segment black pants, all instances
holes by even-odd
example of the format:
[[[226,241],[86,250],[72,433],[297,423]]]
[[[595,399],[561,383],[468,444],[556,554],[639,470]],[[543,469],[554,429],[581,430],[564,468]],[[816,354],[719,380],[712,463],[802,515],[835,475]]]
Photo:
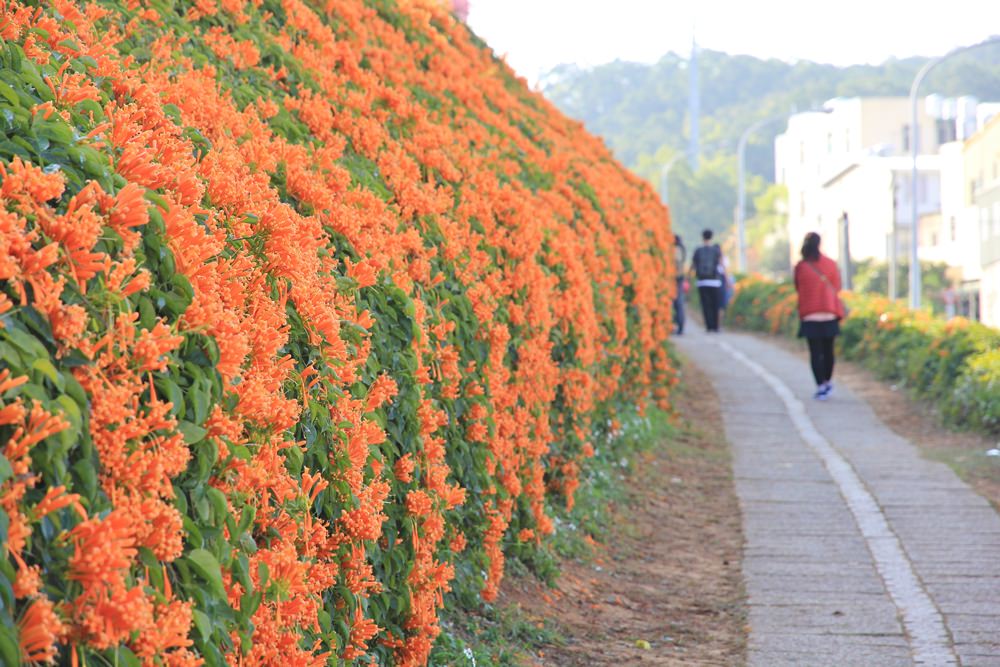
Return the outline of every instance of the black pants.
[[[810,353],[810,359],[812,371],[817,385],[830,381],[832,378],[835,360],[834,353],[834,337],[809,337],[807,340]]]
[[[719,331],[719,314],[721,303],[721,287],[714,287],[700,286],[698,287],[704,321],[707,331]]]

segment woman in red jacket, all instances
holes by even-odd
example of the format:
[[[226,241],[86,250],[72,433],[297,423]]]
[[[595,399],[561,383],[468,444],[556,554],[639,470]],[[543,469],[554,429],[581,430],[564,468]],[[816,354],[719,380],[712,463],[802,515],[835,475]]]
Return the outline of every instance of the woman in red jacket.
[[[801,251],[802,260],[795,265],[794,280],[798,298],[798,310],[800,318],[799,337],[806,338],[810,352],[811,367],[817,386],[814,396],[817,400],[827,400],[833,389],[832,379],[834,364],[834,339],[840,333],[839,322],[844,316],[843,304],[839,297],[841,283],[839,269],[834,261],[820,253],[820,235],[810,231],[805,237]]]

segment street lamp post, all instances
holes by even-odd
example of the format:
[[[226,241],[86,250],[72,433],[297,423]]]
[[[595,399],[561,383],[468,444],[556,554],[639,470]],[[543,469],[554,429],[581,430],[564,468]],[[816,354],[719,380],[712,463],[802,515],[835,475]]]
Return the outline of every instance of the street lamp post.
[[[679,154],[672,157],[661,169],[661,196],[664,204],[669,205],[669,173],[674,164],[680,160],[684,155]]]
[[[793,108],[791,114],[786,113],[766,118],[754,123],[743,132],[738,143],[738,199],[736,216],[737,221],[739,268],[741,272],[746,271],[747,265],[745,235],[745,173],[744,158],[747,140],[752,133],[769,123],[785,120],[796,113]],[[831,113],[833,109],[825,108],[809,109],[802,113]]]
[[[917,158],[919,150],[919,132],[917,108],[917,95],[920,84],[932,69],[945,60],[957,54],[987,45],[1000,43],[1000,36],[994,36],[976,44],[958,47],[939,57],[929,61],[919,70],[910,88],[909,98],[911,110],[910,145],[912,162],[911,167],[911,224],[909,282],[910,292],[910,307],[917,310],[921,305],[921,271],[919,260],[918,188],[918,179]]]
[[[738,267],[741,273],[747,271],[747,262],[745,236],[746,195],[745,190],[745,152],[748,139],[751,134],[765,125],[774,122],[786,119],[789,114],[782,114],[760,120],[748,127],[739,138],[737,150],[738,154],[738,196],[736,220],[737,224],[738,259]]]

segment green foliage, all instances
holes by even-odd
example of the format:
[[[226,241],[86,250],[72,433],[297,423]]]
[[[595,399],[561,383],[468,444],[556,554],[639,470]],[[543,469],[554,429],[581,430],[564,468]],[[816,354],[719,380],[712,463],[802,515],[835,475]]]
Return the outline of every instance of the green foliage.
[[[856,293],[874,295],[888,295],[889,265],[885,262],[878,262],[868,259],[855,263],[852,287]],[[948,276],[949,266],[943,263],[921,262],[921,276],[922,292],[933,311],[940,315],[944,310],[944,301],[937,297],[952,283]],[[902,261],[897,264],[896,282],[899,298],[908,299],[909,289],[909,261]]]

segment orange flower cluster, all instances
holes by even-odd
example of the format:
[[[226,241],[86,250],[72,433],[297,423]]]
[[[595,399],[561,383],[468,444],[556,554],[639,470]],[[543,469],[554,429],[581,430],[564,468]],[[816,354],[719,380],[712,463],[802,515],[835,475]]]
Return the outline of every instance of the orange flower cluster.
[[[10,519],[6,550],[14,565],[21,658],[39,662],[127,648],[145,665],[192,666],[209,656],[232,665],[320,665],[377,654],[400,665],[427,665],[460,558],[487,560],[485,580],[459,582],[494,600],[503,574],[505,543],[538,541],[555,527],[548,510],[555,497],[571,507],[593,434],[623,406],[665,401],[673,372],[666,351],[673,282],[668,218],[650,189],[615,163],[604,146],[518,81],[435,3],[349,0],[182,0],[168,15],[152,4],[53,0],[36,10],[13,0],[0,7],[0,34],[20,52],[27,135],[44,149],[0,162],[0,344],[37,338],[18,358],[25,370],[0,374],[0,438],[14,474],[0,484],[0,503]],[[60,582],[61,600],[43,594],[42,580]],[[32,448],[44,446],[44,465],[33,462]],[[64,168],[45,156],[66,150]]]

